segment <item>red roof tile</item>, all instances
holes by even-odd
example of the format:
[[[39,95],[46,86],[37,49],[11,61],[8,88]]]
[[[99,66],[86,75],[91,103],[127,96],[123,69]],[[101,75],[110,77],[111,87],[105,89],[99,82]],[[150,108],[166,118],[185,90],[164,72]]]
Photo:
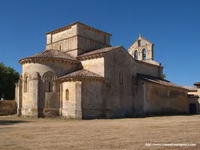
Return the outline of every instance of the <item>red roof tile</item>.
[[[81,79],[85,78],[92,79],[94,78],[103,79],[103,77],[93,72],[83,69],[81,70],[79,70],[68,74],[58,78],[57,80],[61,80],[61,81],[66,79],[70,79],[77,78]]]
[[[51,50],[46,50],[42,52],[35,54],[35,55],[20,59],[20,61],[25,59],[36,58],[54,58],[70,60],[75,62],[79,62],[77,59],[59,50],[49,49]]]
[[[87,56],[91,56],[92,55],[105,53],[116,49],[121,47],[119,46],[116,46],[112,47],[107,47],[99,49],[84,53],[84,54],[78,56],[77,58],[79,58]]]
[[[187,90],[188,90],[188,89],[182,86],[179,86],[174,83],[170,82],[171,81],[165,80],[160,78],[147,75],[139,74],[138,75],[140,79],[155,83],[162,85],[169,86],[170,87],[181,88]]]

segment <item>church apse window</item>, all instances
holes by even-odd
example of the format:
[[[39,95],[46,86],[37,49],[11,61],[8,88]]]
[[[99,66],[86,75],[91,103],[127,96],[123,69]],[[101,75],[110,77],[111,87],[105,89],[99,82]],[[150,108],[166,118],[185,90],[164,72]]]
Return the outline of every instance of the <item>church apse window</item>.
[[[69,101],[69,90],[67,88],[65,91],[65,97],[66,101]]]
[[[146,49],[143,49],[142,52],[142,60],[146,60]]]
[[[25,75],[24,80],[24,93],[28,92],[28,77],[29,76]]]

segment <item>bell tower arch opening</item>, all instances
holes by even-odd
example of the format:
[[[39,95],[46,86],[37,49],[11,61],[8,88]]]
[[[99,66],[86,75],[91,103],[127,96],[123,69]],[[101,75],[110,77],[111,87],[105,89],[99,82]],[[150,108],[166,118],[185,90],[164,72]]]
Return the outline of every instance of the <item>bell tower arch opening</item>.
[[[161,65],[160,63],[155,61],[154,58],[154,44],[140,35],[139,36],[134,42],[128,49],[129,54],[136,60],[142,61],[148,63],[160,66]]]
[[[131,46],[128,50],[128,51],[133,57],[134,58],[137,60],[153,60],[153,43],[152,43],[144,38],[140,35],[138,38]]]

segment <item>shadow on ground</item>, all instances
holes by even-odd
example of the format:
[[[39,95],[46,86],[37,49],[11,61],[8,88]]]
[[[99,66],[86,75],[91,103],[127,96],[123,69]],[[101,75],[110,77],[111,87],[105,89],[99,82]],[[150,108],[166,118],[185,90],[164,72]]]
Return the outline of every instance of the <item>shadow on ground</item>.
[[[21,123],[26,123],[30,121],[15,120],[0,120],[0,125],[11,125]]]

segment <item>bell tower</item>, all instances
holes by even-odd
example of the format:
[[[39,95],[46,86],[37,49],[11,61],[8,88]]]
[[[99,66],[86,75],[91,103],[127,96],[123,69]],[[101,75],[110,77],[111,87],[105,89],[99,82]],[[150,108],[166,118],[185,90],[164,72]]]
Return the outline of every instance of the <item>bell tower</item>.
[[[159,65],[161,64],[155,61],[154,60],[154,51],[153,46],[155,45],[151,42],[147,40],[143,37],[140,34],[139,37],[137,39],[128,49],[129,54],[135,59],[141,61],[158,65]]]

